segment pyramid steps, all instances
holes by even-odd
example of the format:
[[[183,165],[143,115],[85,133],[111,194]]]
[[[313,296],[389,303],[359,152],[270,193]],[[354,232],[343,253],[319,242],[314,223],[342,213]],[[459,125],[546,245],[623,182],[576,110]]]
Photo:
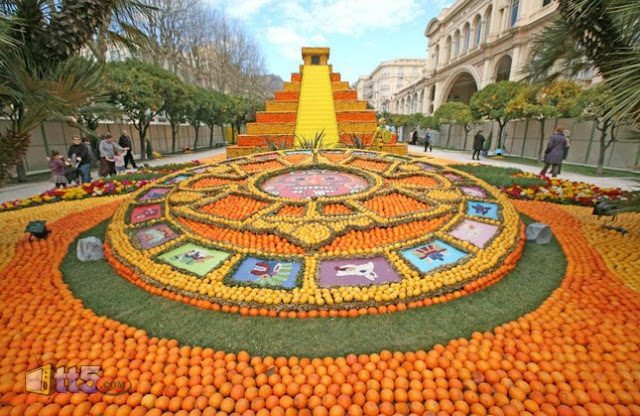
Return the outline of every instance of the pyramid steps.
[[[351,136],[356,135],[369,145],[377,125],[375,111],[366,109],[366,101],[357,99],[357,92],[349,87],[348,82],[342,81],[340,73],[333,72],[332,65],[328,64],[329,48],[303,48],[302,53],[305,64],[299,66],[299,72],[291,74],[290,81],[284,83],[283,90],[275,92],[275,99],[266,101],[265,111],[257,112],[255,123],[247,123],[247,133],[238,136],[237,145],[227,147],[227,157],[236,157],[267,150],[268,143],[285,144],[287,148],[295,147],[296,143],[295,134],[311,139],[324,128],[325,140],[337,145],[341,144],[345,146],[351,144]],[[382,151],[398,154],[406,154],[407,148],[405,144],[382,144]],[[320,65],[312,63],[310,58],[315,55],[320,57]]]

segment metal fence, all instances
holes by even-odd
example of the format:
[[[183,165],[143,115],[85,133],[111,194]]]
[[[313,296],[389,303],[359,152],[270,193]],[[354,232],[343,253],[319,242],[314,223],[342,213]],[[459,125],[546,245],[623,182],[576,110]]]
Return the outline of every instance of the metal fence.
[[[75,135],[82,135],[81,131],[63,122],[46,122],[31,132],[31,144],[24,159],[27,173],[33,173],[48,170],[49,166],[46,158],[55,150],[65,155],[71,143],[71,138]],[[147,137],[151,142],[153,150],[162,153],[168,153],[172,151],[171,128],[168,123],[152,123],[147,132]],[[109,132],[117,139],[123,130],[127,130],[132,138],[134,157],[139,158],[140,141],[138,132],[131,123],[106,122],[100,124],[97,130],[98,134]],[[195,149],[195,128],[186,124],[180,126],[176,138],[175,151],[180,151],[186,148]],[[210,129],[206,126],[200,126],[197,148],[209,147],[210,137]],[[213,130],[213,144],[218,146],[224,142],[223,129],[219,126],[215,126]],[[6,121],[0,119],[0,128],[4,129]]]
[[[600,149],[600,131],[596,129],[596,122],[582,121],[574,119],[546,119],[543,137],[543,149],[549,138],[557,126],[563,126],[570,131],[571,145],[566,161],[570,163],[596,166]],[[541,139],[541,123],[536,120],[516,120],[508,123],[504,130],[506,138],[504,148],[507,155],[536,159]],[[458,125],[442,125],[440,131],[432,133],[432,141],[434,145],[446,147],[448,142],[448,148],[471,151],[473,144],[473,137],[480,128],[487,139],[491,134],[492,138],[491,151],[496,148],[498,141],[499,128],[497,123],[487,122],[475,126],[468,134],[466,142],[463,127]],[[606,151],[604,162],[605,167],[617,169],[640,169],[640,141],[630,139],[632,132],[630,128],[622,126],[617,133],[617,139]],[[420,131],[422,138],[425,131]]]

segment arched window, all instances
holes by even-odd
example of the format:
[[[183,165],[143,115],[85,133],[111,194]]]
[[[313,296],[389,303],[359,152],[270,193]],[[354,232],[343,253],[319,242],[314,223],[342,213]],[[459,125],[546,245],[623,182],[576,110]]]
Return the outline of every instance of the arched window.
[[[474,24],[475,35],[474,38],[474,47],[478,47],[481,41],[482,31],[482,22],[481,17],[482,16],[478,15],[475,17]]]
[[[485,26],[484,41],[486,42],[490,34],[491,30],[492,11],[492,7],[489,7],[485,15]]]
[[[455,58],[458,58],[460,55],[461,45],[461,41],[460,30],[456,31],[454,35],[455,43]]]
[[[446,63],[450,62],[452,53],[452,40],[450,35],[446,40],[445,43],[445,56],[444,54],[445,59],[445,63]]]
[[[519,4],[519,0],[512,0],[511,11],[511,18],[510,23],[511,27],[513,27],[517,21],[518,15]]]
[[[439,45],[437,45],[435,49],[434,58],[434,69],[437,69],[439,63],[440,49]]]
[[[470,24],[466,23],[463,30],[464,36],[464,51],[466,54],[469,50],[470,46],[471,33]]]

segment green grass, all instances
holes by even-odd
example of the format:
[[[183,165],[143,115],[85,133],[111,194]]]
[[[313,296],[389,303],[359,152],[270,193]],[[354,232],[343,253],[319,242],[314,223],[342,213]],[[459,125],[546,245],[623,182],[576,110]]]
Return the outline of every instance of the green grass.
[[[505,168],[487,165],[452,165],[453,168],[469,173],[497,187],[503,187],[507,188],[513,185],[518,185],[524,187],[528,187],[536,185],[544,185],[547,183],[541,179],[533,178],[514,178],[511,175],[523,172],[521,170],[514,168]]]
[[[75,296],[83,300],[85,306],[104,316],[147,330],[150,336],[174,338],[185,344],[210,347],[214,349],[234,352],[245,350],[254,355],[296,355],[302,357],[342,356],[349,353],[367,353],[378,352],[384,349],[401,351],[427,349],[438,343],[444,343],[453,338],[468,337],[475,331],[487,331],[499,325],[516,319],[536,309],[561,283],[566,267],[566,260],[558,242],[554,240],[546,246],[526,243],[521,261],[512,273],[494,285],[474,294],[442,304],[385,315],[369,315],[356,318],[287,319],[258,317],[254,318],[202,309],[153,295],[130,283],[116,274],[106,261],[82,263],[76,259],[76,242],[73,243],[61,267],[64,279]],[[106,222],[83,234],[79,238],[90,236],[104,237]]]
[[[582,174],[588,176],[618,177],[636,177],[640,176],[640,172],[611,169],[605,168],[602,175],[596,175],[595,171],[596,167],[566,163],[562,163],[562,171]],[[515,156],[508,156],[503,159],[503,161],[533,166],[540,166],[542,169],[543,164],[534,159]]]

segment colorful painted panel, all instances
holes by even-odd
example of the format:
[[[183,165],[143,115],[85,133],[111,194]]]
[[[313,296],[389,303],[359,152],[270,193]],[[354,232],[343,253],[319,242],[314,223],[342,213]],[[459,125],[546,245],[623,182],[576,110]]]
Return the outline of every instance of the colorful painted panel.
[[[232,278],[234,281],[260,285],[261,286],[277,288],[278,287],[290,289],[296,287],[296,280],[301,268],[300,263],[294,262],[281,262],[256,258],[248,258],[242,262],[240,266]]]
[[[179,235],[171,229],[167,224],[162,223],[160,224],[155,224],[152,226],[143,228],[135,231],[136,236],[140,245],[144,249],[150,249],[158,246],[172,240]]]
[[[310,169],[290,172],[273,177],[269,179],[262,185],[262,189],[269,194],[287,198],[302,199],[324,196],[329,197],[361,192],[368,188],[369,184],[363,177],[353,174],[344,172],[329,170]]]
[[[355,151],[351,154],[354,156],[374,157],[377,157],[378,155],[377,153],[369,152],[357,151]]]
[[[151,205],[137,206],[131,209],[130,223],[134,224],[146,221],[153,219],[157,219],[162,217],[162,212],[160,204],[153,204]]]
[[[460,186],[460,190],[462,191],[464,195],[471,197],[480,198],[487,198],[488,196],[487,191],[480,187],[476,186]]]
[[[446,173],[444,173],[443,176],[453,182],[460,182],[464,180],[465,178],[461,176],[454,173],[448,172]]]
[[[467,256],[467,254],[439,240],[436,240],[431,243],[419,246],[403,251],[402,255],[423,273],[428,272],[440,267],[454,263]]]
[[[469,201],[468,206],[467,215],[498,220],[498,205],[491,203],[486,203],[473,201]]]
[[[489,240],[497,233],[499,227],[492,225],[483,223],[476,221],[465,219],[456,227],[452,230],[449,234],[461,240],[467,241],[480,248],[484,247]]]
[[[319,277],[319,287],[344,286],[365,286],[397,282],[402,280],[395,271],[384,258],[380,257],[375,258],[357,259],[347,259],[323,261],[320,266]]]
[[[434,166],[426,163],[420,162],[415,165],[417,165],[424,169],[428,171],[436,171],[437,169],[438,168]]]
[[[210,272],[226,259],[230,254],[225,252],[203,247],[193,243],[187,243],[158,257],[175,267],[181,269],[186,270],[199,276],[203,277]]]
[[[167,180],[167,181],[164,182],[164,184],[169,185],[176,184],[181,182],[189,178],[191,176],[185,175],[179,175],[175,177]]]
[[[260,154],[255,156],[256,159],[271,159],[278,158],[280,154],[276,153],[263,153],[265,154]]]
[[[171,189],[169,188],[152,188],[143,195],[139,200],[145,200],[156,199],[164,197]]]

